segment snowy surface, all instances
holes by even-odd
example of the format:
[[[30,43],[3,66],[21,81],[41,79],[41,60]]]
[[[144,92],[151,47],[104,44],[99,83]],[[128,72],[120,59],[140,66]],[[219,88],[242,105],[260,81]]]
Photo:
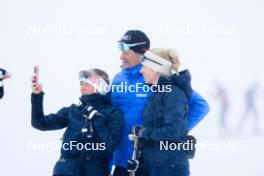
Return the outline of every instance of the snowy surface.
[[[115,1],[72,1],[68,0],[62,1],[0,0],[0,66],[10,71],[13,78],[4,82],[6,91],[5,97],[0,102],[0,141],[0,162],[1,168],[0,175],[11,175],[44,176],[51,175],[53,166],[59,157],[59,151],[50,148],[36,151],[29,148],[29,143],[52,144],[59,142],[64,130],[45,132],[41,132],[32,128],[30,122],[30,78],[32,74],[34,65],[38,64],[40,68],[40,78],[45,90],[45,113],[55,112],[63,106],[67,106],[78,101],[79,94],[78,70],[96,67],[104,69],[112,76],[120,70],[119,52],[115,43],[127,29],[140,29],[146,32],[151,40],[151,47],[171,47],[178,49],[183,68],[191,69],[193,87],[209,101],[211,108],[211,112],[202,123],[191,132],[198,138],[199,142],[206,145],[211,142],[221,145],[225,143],[234,146],[224,150],[205,147],[198,151],[195,159],[191,161],[191,176],[216,176],[221,175],[256,176],[263,175],[264,138],[262,133],[254,136],[251,132],[253,120],[248,120],[243,133],[238,135],[234,130],[244,111],[244,92],[251,83],[255,81],[263,82],[263,57],[264,26],[261,20],[264,15],[263,10],[263,2],[256,0],[212,1],[208,0],[196,1],[143,1],[136,0],[127,2],[119,0]],[[231,133],[220,134],[217,124],[218,120],[219,105],[214,96],[214,86],[216,81],[221,82],[228,90],[231,102],[230,112],[228,117]],[[91,27],[88,33],[55,34],[51,32],[35,33],[31,27],[52,27],[60,25],[66,27],[73,25],[84,27]],[[215,28],[225,28],[230,32],[213,33],[209,31],[176,31],[176,29],[192,27],[191,28],[207,27]],[[258,107],[263,106],[263,88],[261,88],[258,97]],[[263,117],[259,123],[263,130]],[[170,28],[169,32],[163,31],[166,26]],[[264,113],[259,109],[262,118]]]

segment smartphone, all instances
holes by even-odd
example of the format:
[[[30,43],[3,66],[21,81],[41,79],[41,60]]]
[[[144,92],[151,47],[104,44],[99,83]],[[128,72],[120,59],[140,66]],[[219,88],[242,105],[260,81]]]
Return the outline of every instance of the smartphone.
[[[39,81],[39,66],[34,66],[34,75],[36,78],[35,83],[37,83],[38,85]]]

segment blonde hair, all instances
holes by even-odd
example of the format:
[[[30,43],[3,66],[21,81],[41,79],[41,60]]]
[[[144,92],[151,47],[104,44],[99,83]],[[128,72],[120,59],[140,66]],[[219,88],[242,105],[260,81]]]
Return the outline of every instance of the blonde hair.
[[[173,72],[174,70],[177,74],[179,73],[180,61],[178,57],[178,55],[175,49],[171,48],[154,48],[150,50],[150,51],[159,56],[171,62],[172,63],[172,67],[171,68]]]

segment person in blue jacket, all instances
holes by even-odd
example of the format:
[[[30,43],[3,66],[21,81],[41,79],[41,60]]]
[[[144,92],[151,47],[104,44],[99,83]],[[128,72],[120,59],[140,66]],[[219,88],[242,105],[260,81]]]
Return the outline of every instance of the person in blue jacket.
[[[144,145],[140,147],[142,168],[140,175],[145,176],[189,176],[189,165],[187,151],[193,147],[190,142],[194,143],[196,141],[190,141],[187,143],[188,123],[187,119],[188,107],[188,99],[191,95],[191,91],[189,79],[188,70],[180,72],[177,70],[180,64],[176,53],[174,49],[154,48],[144,54],[145,57],[142,63],[143,65],[141,72],[143,74],[145,82],[149,85],[153,93],[146,104],[143,111],[142,116],[143,126],[139,125],[134,125],[131,132],[132,140],[136,137],[139,138],[141,143],[144,142]],[[138,163],[138,160],[130,160],[129,163]],[[184,148],[181,146],[185,143],[190,146]],[[135,171],[138,167],[130,168],[130,171]],[[173,144],[178,147],[168,147]],[[172,74],[172,70],[177,73]]]
[[[36,75],[32,77],[32,91],[31,100],[32,104],[31,123],[34,128],[44,131],[49,130],[56,130],[66,128],[66,131],[64,132],[60,159],[56,164],[53,171],[53,176],[104,176],[108,174],[108,164],[114,150],[117,146],[120,140],[123,130],[123,117],[121,112],[112,106],[105,96],[105,91],[109,84],[109,79],[107,74],[103,71],[99,69],[92,69],[92,70],[80,72],[80,88],[81,92],[80,103],[79,105],[73,104],[68,107],[64,107],[56,113],[44,115],[43,104],[43,98],[44,94],[41,85],[38,83]]]
[[[142,115],[143,109],[147,101],[152,94],[152,91],[144,92],[144,80],[143,76],[140,72],[142,66],[141,61],[144,57],[144,53],[150,48],[150,40],[143,31],[137,30],[130,30],[126,32],[118,43],[119,48],[122,52],[120,58],[122,62],[122,71],[116,74],[112,82],[112,86],[111,99],[113,105],[120,109],[123,113],[125,121],[123,134],[120,142],[118,146],[113,155],[113,162],[114,168],[113,176],[124,176],[129,174],[126,169],[127,165],[127,161],[132,157],[133,149],[133,143],[128,139],[128,135],[133,125],[142,124]],[[192,91],[189,100],[188,98],[189,109],[187,118],[188,122],[188,130],[193,129],[203,118],[209,111],[209,106],[205,99],[203,99],[196,91]],[[118,86],[125,86],[136,87],[138,88],[135,90],[118,92]]]

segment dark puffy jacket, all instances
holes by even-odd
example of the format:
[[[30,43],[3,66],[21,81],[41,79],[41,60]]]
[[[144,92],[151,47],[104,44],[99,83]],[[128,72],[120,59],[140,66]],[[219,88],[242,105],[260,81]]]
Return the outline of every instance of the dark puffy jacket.
[[[155,92],[150,98],[145,107],[143,113],[142,117],[144,129],[142,136],[146,143],[142,150],[143,163],[150,167],[154,167],[174,165],[189,165],[188,160],[186,153],[182,150],[160,150],[160,141],[166,142],[164,141],[175,142],[181,140],[185,138],[188,132],[188,124],[187,120],[188,108],[188,102],[187,97],[184,93],[190,92],[182,87],[180,88],[176,83],[177,78],[171,79],[174,75],[168,79],[161,76],[157,85],[160,86],[171,85],[171,91],[167,92]]]
[[[0,80],[0,83],[0,98],[1,100],[4,95],[4,89],[3,85],[1,85],[2,84]]]
[[[82,129],[85,125],[84,111],[84,107],[88,105],[93,107],[101,114],[95,116],[92,122],[95,133],[95,137],[91,139],[87,139],[89,143],[105,143],[105,150],[89,150],[81,151],[74,148],[74,146],[72,150],[66,150],[62,147],[61,151],[62,157],[77,157],[84,154],[88,157],[96,159],[108,159],[111,157],[112,153],[117,146],[119,142],[122,135],[123,127],[123,118],[122,113],[112,106],[111,106],[110,102],[105,99],[105,97],[98,94],[94,94],[80,97],[81,102],[82,103],[78,106],[74,104],[69,107],[65,107],[60,110],[54,114],[44,115],[43,108],[43,97],[44,93],[39,94],[32,94],[31,99],[32,104],[32,108],[31,123],[34,128],[41,130],[54,130],[61,129],[67,127],[67,128],[63,136],[63,144],[69,144],[71,141],[84,142],[82,136]]]

